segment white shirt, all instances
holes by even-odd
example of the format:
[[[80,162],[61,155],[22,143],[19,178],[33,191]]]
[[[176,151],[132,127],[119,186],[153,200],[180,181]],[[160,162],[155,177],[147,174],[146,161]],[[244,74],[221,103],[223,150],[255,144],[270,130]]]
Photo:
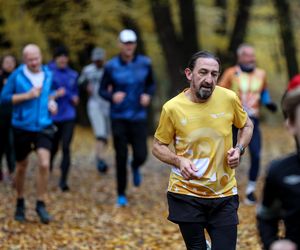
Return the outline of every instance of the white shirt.
[[[38,88],[43,86],[44,78],[45,80],[45,75],[43,71],[42,71],[35,73],[29,70],[26,64],[24,67],[24,72],[25,76],[29,79],[31,83],[34,87]]]

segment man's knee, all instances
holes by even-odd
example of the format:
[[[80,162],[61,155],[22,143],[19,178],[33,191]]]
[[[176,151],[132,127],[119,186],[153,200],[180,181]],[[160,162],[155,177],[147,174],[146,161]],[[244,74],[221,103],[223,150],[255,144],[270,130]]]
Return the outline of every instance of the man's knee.
[[[44,171],[49,170],[50,166],[50,150],[43,148],[41,148],[37,150],[38,159],[40,171]]]
[[[229,250],[235,250],[236,248],[237,234],[237,225],[227,225],[229,226],[217,227],[213,227],[208,230],[212,243],[212,248],[218,250],[228,249]]]
[[[50,168],[50,162],[45,160],[42,160],[39,165],[40,171],[48,171]]]
[[[206,249],[206,241],[204,233],[204,228],[202,224],[200,223],[180,223],[179,226],[181,233],[185,243],[187,249],[189,250],[193,250]]]
[[[39,167],[40,171],[48,171],[50,168],[50,157],[46,156],[42,157],[40,157],[39,162]]]
[[[143,164],[143,162],[144,164],[147,158],[147,151],[145,151],[134,155],[134,159],[133,163],[135,166],[139,166]]]

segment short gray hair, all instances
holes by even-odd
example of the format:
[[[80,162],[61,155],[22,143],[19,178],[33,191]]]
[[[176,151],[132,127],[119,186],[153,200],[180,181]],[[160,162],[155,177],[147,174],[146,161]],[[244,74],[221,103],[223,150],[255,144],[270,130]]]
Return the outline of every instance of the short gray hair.
[[[251,45],[247,43],[243,43],[239,45],[236,52],[239,57],[243,52],[244,49],[246,48],[250,48],[254,49],[255,48]]]

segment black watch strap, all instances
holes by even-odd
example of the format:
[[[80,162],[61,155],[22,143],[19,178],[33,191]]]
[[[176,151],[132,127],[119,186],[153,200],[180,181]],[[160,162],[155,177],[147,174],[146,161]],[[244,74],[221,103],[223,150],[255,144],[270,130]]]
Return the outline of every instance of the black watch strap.
[[[234,147],[237,148],[240,150],[240,155],[243,155],[245,151],[245,149],[243,145],[239,144],[238,144]]]

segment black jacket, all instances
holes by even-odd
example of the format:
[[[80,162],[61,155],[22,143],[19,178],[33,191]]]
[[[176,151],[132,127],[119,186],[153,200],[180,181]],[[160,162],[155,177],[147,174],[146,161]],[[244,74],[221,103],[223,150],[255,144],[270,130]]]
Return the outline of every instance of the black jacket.
[[[289,239],[297,244],[298,248],[300,247],[300,159],[299,154],[294,154],[280,160],[272,162],[269,169],[266,179],[263,194],[263,200],[261,206],[258,207],[257,215],[259,232],[265,249],[269,249],[272,242],[278,239],[277,232],[278,234],[278,224],[279,220],[283,220],[284,224],[285,224],[286,234],[285,238]]]
[[[10,103],[6,104],[0,104],[0,123],[10,124],[11,122],[12,108],[12,104]],[[1,92],[5,82],[9,76],[11,74],[4,71],[3,71],[1,72],[0,73],[0,94]]]

